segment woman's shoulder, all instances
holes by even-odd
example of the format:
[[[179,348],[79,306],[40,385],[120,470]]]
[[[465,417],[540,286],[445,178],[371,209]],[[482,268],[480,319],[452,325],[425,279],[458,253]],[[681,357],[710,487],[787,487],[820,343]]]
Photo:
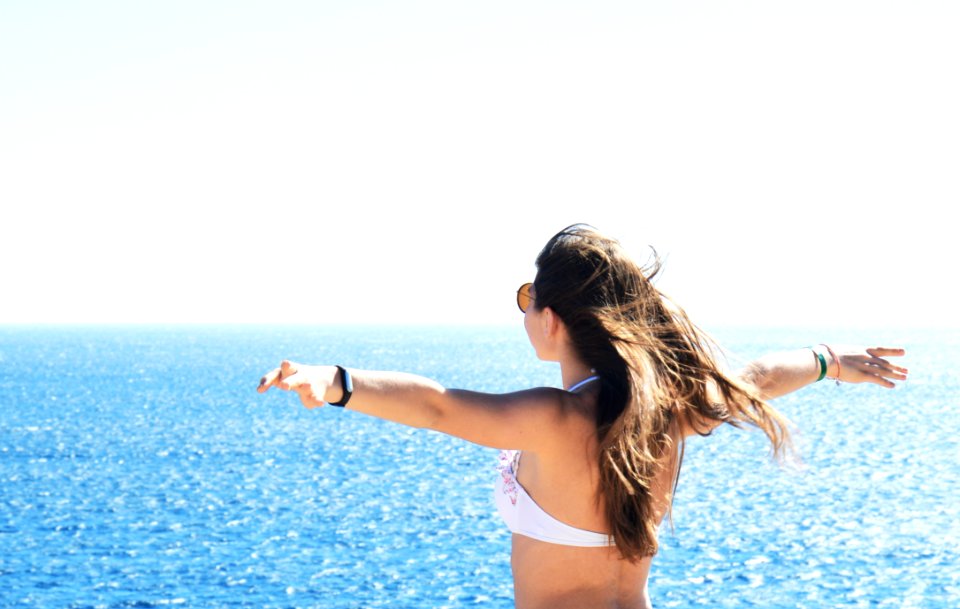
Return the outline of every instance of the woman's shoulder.
[[[552,412],[559,418],[571,418],[588,419],[594,416],[596,401],[596,396],[585,393],[574,393],[554,387],[537,387],[516,392],[508,395],[520,403],[522,402],[529,411],[540,410]]]
[[[596,403],[597,397],[594,392],[583,392],[573,393],[563,390],[553,389],[551,398],[557,400],[558,418],[559,423],[555,428],[555,434],[551,441],[543,447],[542,456],[553,461],[559,456],[561,461],[567,461],[571,455],[584,456],[593,452],[590,448],[598,445],[596,421]]]

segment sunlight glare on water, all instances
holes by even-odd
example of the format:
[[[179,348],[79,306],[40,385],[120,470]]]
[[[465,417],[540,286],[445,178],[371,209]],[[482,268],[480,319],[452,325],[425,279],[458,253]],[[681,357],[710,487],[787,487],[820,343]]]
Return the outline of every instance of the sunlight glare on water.
[[[484,391],[506,391],[559,382],[555,367],[536,361],[523,335],[516,328],[327,328],[211,327],[45,328],[7,327],[0,332],[0,605],[8,607],[149,607],[178,606],[285,607],[512,607],[508,533],[496,517],[491,496],[496,452],[430,432],[408,429],[338,409],[305,410],[291,395],[254,393],[259,377],[283,358],[422,373],[445,384]],[[671,532],[666,526],[649,585],[655,606],[880,607],[951,607],[960,605],[960,555],[957,376],[942,363],[959,360],[960,337],[903,333],[913,378],[895,391],[824,383],[776,402],[797,425],[801,464],[780,467],[770,461],[763,435],[726,428],[688,443]],[[797,332],[733,330],[720,335],[726,347],[746,357],[812,342]]]

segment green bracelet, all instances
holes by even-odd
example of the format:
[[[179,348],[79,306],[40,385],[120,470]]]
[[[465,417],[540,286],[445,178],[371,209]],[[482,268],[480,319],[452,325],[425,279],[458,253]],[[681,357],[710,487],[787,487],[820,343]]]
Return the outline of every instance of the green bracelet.
[[[827,370],[827,364],[825,358],[823,354],[811,348],[817,358],[819,362],[820,370],[819,377],[817,378],[817,382],[821,381],[826,376]]]

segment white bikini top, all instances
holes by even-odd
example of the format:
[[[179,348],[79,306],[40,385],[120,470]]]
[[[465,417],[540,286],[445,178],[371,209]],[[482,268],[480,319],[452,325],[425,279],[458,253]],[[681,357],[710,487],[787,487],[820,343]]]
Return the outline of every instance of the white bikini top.
[[[495,501],[500,515],[511,532],[549,543],[581,547],[605,547],[615,545],[611,535],[580,529],[561,522],[544,511],[529,495],[517,480],[520,452],[516,450],[501,451],[497,468],[499,472],[495,486]],[[568,391],[573,391],[599,377],[593,376],[571,387]]]

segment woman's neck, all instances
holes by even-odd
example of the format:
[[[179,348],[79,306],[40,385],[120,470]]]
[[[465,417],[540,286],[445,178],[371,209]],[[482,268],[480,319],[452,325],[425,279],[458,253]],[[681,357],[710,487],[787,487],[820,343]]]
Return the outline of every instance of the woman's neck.
[[[590,367],[575,357],[571,357],[560,360],[562,384],[564,388],[569,388],[594,375],[595,373]]]

